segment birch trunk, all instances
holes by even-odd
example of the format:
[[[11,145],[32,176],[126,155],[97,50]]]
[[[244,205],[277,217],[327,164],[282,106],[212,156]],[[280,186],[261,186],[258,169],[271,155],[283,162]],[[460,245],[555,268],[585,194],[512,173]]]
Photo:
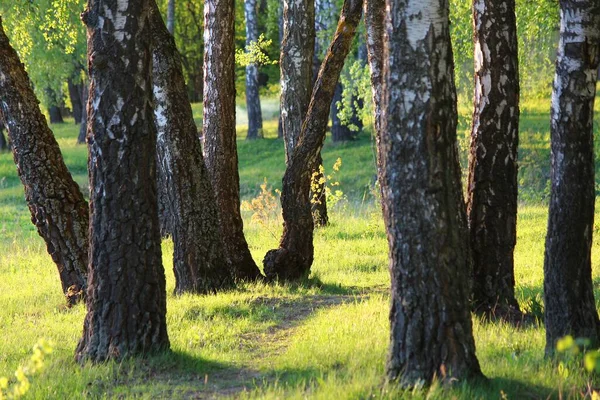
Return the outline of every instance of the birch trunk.
[[[473,298],[475,310],[489,317],[502,318],[512,321],[518,321],[521,314],[515,295],[514,260],[513,256],[516,237],[518,174],[517,156],[519,115],[519,86],[515,0],[474,0],[473,6],[475,53],[475,82],[474,109],[470,149],[467,209],[473,260]]]
[[[201,146],[188,97],[181,65],[181,59],[172,36],[165,25],[155,2],[151,0],[152,8],[150,19],[153,44],[153,73],[154,119],[157,130],[157,153],[159,182],[163,185],[157,189],[162,202],[174,244],[173,265],[176,280],[175,293],[212,293],[231,286],[233,282],[227,263],[219,231],[218,214],[213,190],[202,154]]]
[[[593,113],[600,53],[600,8],[595,0],[560,0],[561,20],[560,37],[553,90],[551,116],[551,154],[552,162],[550,203],[544,267],[544,292],[546,339],[546,354],[553,354],[557,339],[567,335],[588,338],[597,343],[600,336],[600,324],[594,298],[591,271],[591,247],[594,224],[595,181],[594,174]]]
[[[73,180],[64,162],[58,145],[39,108],[39,103],[33,91],[31,83],[17,54],[11,46],[3,30],[0,18],[0,113],[6,124],[19,177],[24,186],[25,198],[31,214],[31,219],[46,244],[48,252],[57,266],[62,287],[62,292],[66,294],[68,303],[73,304],[81,298],[86,288],[87,276],[88,234],[88,206],[77,183]]]
[[[118,360],[131,355],[168,349],[169,343],[166,326],[166,295],[164,271],[162,266],[156,191],[156,131],[153,120],[152,99],[152,62],[150,22],[150,4],[148,0],[90,0],[82,18],[88,29],[88,54],[91,80],[89,109],[90,133],[88,137],[90,186],[90,268],[87,298],[87,313],[84,323],[83,335],[77,347],[76,358],[79,362],[113,359]]]
[[[235,277],[241,279],[256,279],[260,277],[260,272],[250,253],[243,231],[243,223],[240,210],[239,179],[235,119],[235,33],[234,29],[235,13],[234,0],[205,0],[205,18],[204,89],[203,132],[204,137],[206,162],[214,190],[217,204],[220,230],[228,263],[232,266]]]
[[[311,100],[312,84],[312,64],[314,52],[315,35],[314,33],[315,21],[314,0],[284,0],[283,20],[284,30],[280,61],[281,75],[281,113],[287,165],[289,163],[300,136],[303,122]]]
[[[259,94],[258,77],[258,69],[256,63],[250,63],[246,68],[246,102],[248,118],[248,130],[246,139],[253,139],[262,138],[263,134],[262,132],[263,126],[261,106]],[[244,0],[244,8],[246,24],[246,46],[251,45],[249,43],[258,41],[258,29],[257,6],[256,0]]]
[[[448,382],[482,376],[475,352],[469,302],[470,255],[465,207],[462,194],[456,135],[457,116],[453,58],[450,39],[447,0],[409,0],[402,2],[387,0],[387,29],[384,54],[383,98],[380,148],[381,162],[380,180],[382,188],[384,217],[388,237],[392,293],[390,317],[391,325],[391,340],[387,364],[387,378],[405,386],[431,382],[435,377]]]
[[[309,196],[311,175],[317,166],[317,160],[324,142],[326,128],[329,117],[329,109],[337,82],[356,31],[362,12],[362,0],[345,0],[334,37],[323,62],[317,79],[298,143],[287,166],[283,181],[281,200],[284,223],[284,229],[279,248],[267,252],[263,261],[265,274],[268,279],[291,280],[301,279],[309,275],[314,256],[313,237],[314,227]]]

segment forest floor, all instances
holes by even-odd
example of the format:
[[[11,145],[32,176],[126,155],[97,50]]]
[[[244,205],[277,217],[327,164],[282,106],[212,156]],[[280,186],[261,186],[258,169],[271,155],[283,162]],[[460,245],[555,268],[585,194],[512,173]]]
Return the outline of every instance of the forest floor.
[[[516,294],[522,308],[539,322],[521,327],[473,319],[478,358],[488,382],[475,384],[462,382],[448,388],[435,383],[429,388],[402,389],[384,385],[384,370],[389,334],[389,282],[386,237],[374,183],[375,166],[373,143],[368,133],[362,133],[356,141],[342,144],[325,143],[323,155],[326,171],[338,185],[331,188],[345,193],[331,209],[331,224],[315,232],[315,260],[310,278],[298,285],[241,284],[237,289],[211,296],[173,296],[172,241],[163,241],[163,257],[167,278],[170,352],[116,363],[79,366],[73,361],[74,350],[81,333],[85,310],[83,304],[66,310],[55,268],[32,224],[10,153],[0,153],[0,376],[12,377],[17,368],[28,363],[33,345],[42,338],[52,342],[53,352],[46,357],[44,369],[32,377],[27,399],[116,398],[159,398],[364,399],[368,398],[501,399],[586,398],[600,385],[600,379],[585,372],[581,355],[561,355],[559,363],[544,359],[543,301],[542,292],[544,243],[547,219],[547,192],[549,173],[549,116],[546,101],[525,105],[521,121],[520,201],[517,244],[515,256]],[[252,253],[259,266],[266,251],[277,246],[281,227],[278,204],[270,204],[260,186],[267,179],[266,191],[272,192],[281,185],[284,157],[282,141],[276,139],[276,101],[266,101],[265,140],[245,141],[244,121],[240,120],[239,161],[245,230]],[[75,144],[77,127],[70,123],[52,126],[68,165],[81,187],[87,192],[86,148]],[[465,164],[468,144],[468,111],[464,109],[460,117],[459,142]],[[600,263],[600,223],[594,225],[593,266]],[[600,270],[593,268],[597,300],[600,296]],[[265,208],[260,213],[250,200],[263,201]],[[332,166],[339,157],[343,160],[340,170],[333,173]],[[194,105],[195,114],[201,117],[200,106]]]

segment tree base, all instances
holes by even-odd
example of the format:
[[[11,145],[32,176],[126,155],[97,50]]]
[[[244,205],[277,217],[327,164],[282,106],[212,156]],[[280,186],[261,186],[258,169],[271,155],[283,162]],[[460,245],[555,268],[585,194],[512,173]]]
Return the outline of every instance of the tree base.
[[[274,281],[278,280],[283,281],[297,281],[307,277],[310,271],[310,269],[306,267],[306,263],[303,257],[299,253],[283,248],[268,251],[263,260],[264,271],[267,281]]]

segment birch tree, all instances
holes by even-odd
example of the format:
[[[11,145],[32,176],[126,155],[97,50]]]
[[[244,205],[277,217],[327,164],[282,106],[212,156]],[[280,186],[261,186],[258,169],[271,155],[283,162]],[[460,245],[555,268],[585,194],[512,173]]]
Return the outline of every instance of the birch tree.
[[[62,292],[66,294],[68,303],[73,304],[81,298],[87,282],[88,226],[88,206],[77,183],[72,178],[65,164],[57,142],[42,113],[28,76],[16,52],[11,46],[5,33],[0,18],[0,122],[5,121],[11,143],[14,160],[17,166],[17,171],[25,190],[25,199],[31,213],[31,219],[46,244],[47,250],[58,269],[62,288]]]
[[[151,28],[149,19],[151,8],[148,0],[89,0],[82,18],[88,29],[90,92],[89,123],[90,227],[89,280],[86,302],[87,310],[82,337],[76,349],[76,359],[80,362],[119,359],[135,354],[162,350],[170,347],[166,326],[166,294],[164,270],[162,265],[156,194],[156,130],[153,122]]]
[[[263,126],[261,106],[259,94],[258,75],[258,69],[256,63],[252,62],[246,66],[246,103],[248,119],[248,126],[247,139],[254,139],[262,137],[262,130]],[[244,10],[246,25],[246,46],[250,46],[251,42],[257,42],[259,37],[258,30],[257,5],[256,0],[244,0]]]
[[[235,10],[233,0],[205,0],[205,18],[204,27],[205,31],[203,132],[205,147],[205,159],[214,190],[217,204],[220,232],[224,244],[227,260],[233,271],[235,277],[242,279],[255,279],[261,276],[260,272],[250,253],[244,234],[240,208],[239,178],[235,118],[235,32],[234,28]]]
[[[380,180],[382,188],[384,218],[387,232],[392,286],[390,319],[391,325],[391,340],[387,364],[387,379],[406,385],[431,382],[436,376],[443,380],[475,378],[482,376],[475,351],[469,303],[470,288],[469,284],[470,260],[466,214],[461,187],[461,178],[456,137],[457,116],[453,61],[450,37],[447,0],[387,0],[386,34],[384,60],[382,121],[379,151],[381,161]]]
[[[328,49],[317,78],[298,143],[293,150],[292,157],[288,161],[283,180],[281,200],[284,223],[284,228],[278,249],[268,251],[263,261],[265,274],[269,280],[297,280],[308,276],[314,257],[313,234],[314,226],[309,195],[312,172],[318,166],[317,162],[325,137],[325,132],[329,117],[329,109],[334,93],[335,87],[354,38],[358,24],[362,15],[362,0],[345,0],[339,21],[332,41]]]
[[[513,256],[516,237],[518,175],[517,154],[519,118],[519,86],[515,0],[474,0],[473,7],[475,54],[475,81],[474,104],[469,165],[468,202],[468,218],[473,259],[473,298],[476,311],[490,316],[514,319],[520,317],[520,309],[515,297],[514,260]]]
[[[600,337],[600,324],[594,298],[591,271],[591,248],[594,225],[595,185],[594,170],[593,113],[600,53],[600,6],[596,0],[560,0],[561,27],[553,89],[551,115],[551,192],[544,264],[544,291],[546,342],[546,354],[552,354],[557,340],[566,335],[589,338],[596,342]]]

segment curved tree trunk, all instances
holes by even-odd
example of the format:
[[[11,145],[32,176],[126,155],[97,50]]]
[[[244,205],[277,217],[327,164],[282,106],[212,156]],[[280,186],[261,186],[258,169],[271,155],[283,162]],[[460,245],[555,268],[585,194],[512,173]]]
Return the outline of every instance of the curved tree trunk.
[[[79,362],[118,359],[136,354],[163,350],[169,347],[166,325],[166,294],[164,270],[162,266],[156,191],[156,131],[153,120],[152,99],[152,60],[149,15],[151,11],[149,0],[90,0],[82,18],[88,29],[88,53],[91,79],[89,109],[90,133],[88,137],[90,186],[90,270],[87,297],[87,313],[82,337],[77,347],[76,358]]]
[[[232,285],[232,277],[230,273],[219,233],[216,202],[206,166],[203,159],[201,145],[188,98],[179,54],[172,36],[168,31],[163,21],[155,1],[151,0],[152,5],[151,24],[153,47],[153,86],[155,110],[154,118],[157,129],[157,152],[158,164],[157,173],[163,186],[158,188],[159,198],[162,197],[174,244],[173,264],[176,280],[175,292],[211,293]]]
[[[284,0],[284,7],[283,16],[284,30],[280,61],[281,75],[281,109],[283,133],[287,165],[289,163],[300,136],[305,116],[311,99],[312,85],[312,66],[315,42],[315,17],[314,0]]]
[[[240,210],[238,162],[236,139],[235,116],[235,64],[234,59],[235,45],[234,28],[235,12],[233,0],[205,0],[205,11],[204,97],[203,128],[206,162],[215,194],[218,210],[220,231],[228,261],[236,278],[243,279],[255,279],[261,276],[259,270],[250,253],[243,231],[243,223]]]
[[[473,298],[475,310],[490,317],[502,318],[517,322],[521,313],[515,296],[514,261],[513,255],[516,238],[518,175],[517,155],[519,115],[519,84],[515,1],[475,0],[473,4],[473,14],[475,30],[475,83],[474,108],[469,165],[469,176],[467,209],[473,260]]]
[[[83,105],[82,110],[82,117],[77,140],[77,144],[82,144],[86,143],[87,127],[88,123],[87,119],[88,115],[87,111],[88,105],[89,90],[88,88],[89,84],[86,80],[81,87],[81,96]]]
[[[63,293],[66,293],[69,304],[73,304],[81,298],[86,286],[88,243],[88,206],[81,193],[78,185],[72,178],[64,162],[58,145],[42,114],[28,77],[16,53],[11,47],[1,25],[0,19],[0,108],[7,125],[13,153],[19,176],[24,186],[26,201],[39,234],[44,239],[49,253],[58,268]]]
[[[385,0],[365,0],[364,6],[366,37],[366,43],[369,67],[370,67],[374,114],[374,126],[376,143],[378,149],[381,135],[381,124],[382,87],[383,66],[384,38]],[[381,161],[378,153],[377,162],[377,170],[381,171]]]
[[[246,139],[253,139],[262,138],[263,121],[259,94],[258,69],[256,64],[252,63],[246,66],[246,102],[248,118],[248,130]],[[258,29],[257,4],[256,0],[244,0],[244,8],[246,24],[246,46],[249,46],[251,42],[256,42],[258,39]]]
[[[600,8],[594,0],[561,0],[561,27],[552,100],[551,119],[552,181],[544,267],[544,290],[546,341],[546,354],[552,354],[557,340],[566,335],[588,338],[597,343],[600,336],[600,324],[594,298],[591,271],[591,247],[594,222],[595,183],[594,174],[593,113],[600,53]]]
[[[420,383],[429,383],[435,377],[448,381],[482,376],[475,352],[469,303],[470,256],[466,216],[461,187],[461,178],[456,137],[457,116],[453,58],[450,39],[447,0],[408,0],[400,3],[389,0],[385,4],[388,9],[384,77],[380,154],[382,165],[380,180],[382,187],[385,221],[389,245],[392,296],[390,316],[391,326],[391,340],[387,364],[388,380],[411,386]]]
[[[286,169],[283,181],[281,200],[284,223],[284,229],[279,248],[267,252],[263,261],[265,274],[268,279],[295,280],[308,276],[314,258],[313,235],[314,227],[309,196],[311,175],[317,166],[317,160],[324,142],[326,128],[329,116],[329,106],[333,97],[335,88],[362,14],[362,0],[345,0],[334,37],[323,62],[315,86],[300,138]]]

